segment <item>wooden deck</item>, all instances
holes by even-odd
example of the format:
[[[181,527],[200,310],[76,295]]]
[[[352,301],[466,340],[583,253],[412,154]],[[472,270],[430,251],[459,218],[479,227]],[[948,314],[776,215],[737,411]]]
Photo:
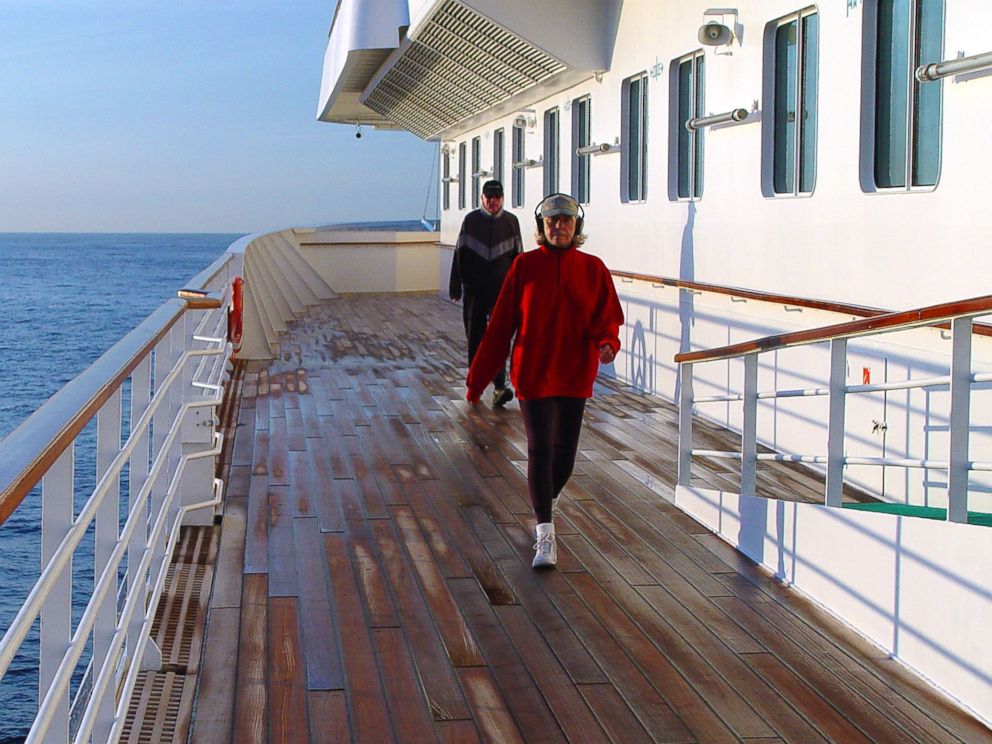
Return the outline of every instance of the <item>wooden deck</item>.
[[[604,379],[589,405],[575,474],[565,492],[558,524],[560,561],[557,571],[531,571],[533,520],[527,500],[525,438],[516,401],[500,412],[464,403],[464,341],[459,308],[432,295],[341,296],[307,312],[286,335],[279,358],[264,371],[245,375],[229,479],[191,734],[193,742],[674,742],[992,742],[992,733],[876,649],[789,591],[668,502],[674,486],[677,415],[673,407]],[[801,468],[762,469],[760,484],[789,498],[815,498],[816,483]],[[701,479],[718,486],[734,481],[715,461]],[[720,434],[701,428],[703,440]]]

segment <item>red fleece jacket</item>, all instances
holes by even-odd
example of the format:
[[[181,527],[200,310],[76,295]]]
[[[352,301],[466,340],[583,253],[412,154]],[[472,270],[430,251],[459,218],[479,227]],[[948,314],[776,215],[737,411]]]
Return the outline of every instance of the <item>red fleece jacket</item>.
[[[624,316],[610,273],[601,260],[574,247],[560,251],[543,246],[524,253],[515,259],[504,282],[482,342],[471,365],[466,382],[468,401],[477,400],[506,358],[513,340],[510,376],[518,398],[526,400],[555,396],[590,398],[599,365],[599,347],[607,343],[616,354],[620,347],[618,332]]]

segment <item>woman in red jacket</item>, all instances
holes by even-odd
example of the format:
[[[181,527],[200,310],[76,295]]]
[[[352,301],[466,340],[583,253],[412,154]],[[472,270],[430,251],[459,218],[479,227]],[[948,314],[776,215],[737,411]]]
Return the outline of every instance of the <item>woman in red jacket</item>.
[[[530,497],[537,521],[534,568],[556,565],[557,555],[553,517],[558,497],[574,467],[586,398],[591,397],[599,365],[612,363],[620,346],[618,333],[624,317],[609,271],[599,258],[578,250],[583,243],[581,206],[571,196],[556,193],[544,198],[535,211],[539,248],[517,256],[503,284],[484,337],[466,379],[468,401],[475,404],[512,346],[511,379],[520,403],[528,439],[528,481]]]

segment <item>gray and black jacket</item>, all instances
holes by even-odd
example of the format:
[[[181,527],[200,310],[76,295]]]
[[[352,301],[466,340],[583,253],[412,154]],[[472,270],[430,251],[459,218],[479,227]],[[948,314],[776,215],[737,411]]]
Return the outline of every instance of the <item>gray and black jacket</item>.
[[[492,215],[482,208],[472,211],[465,217],[456,244],[449,285],[449,295],[454,300],[460,300],[463,293],[483,297],[494,303],[511,264],[518,254],[522,252],[522,242],[519,224],[516,216],[504,210]]]

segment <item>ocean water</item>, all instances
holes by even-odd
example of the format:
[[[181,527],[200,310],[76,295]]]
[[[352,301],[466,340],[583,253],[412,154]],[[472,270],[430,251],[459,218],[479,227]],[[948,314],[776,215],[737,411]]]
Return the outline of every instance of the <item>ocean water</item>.
[[[209,234],[0,234],[0,441],[33,411],[78,374],[219,256],[239,235]],[[37,492],[32,494],[0,529],[0,635],[5,632],[38,575],[40,563],[38,525],[40,514]],[[37,626],[0,684],[0,744],[22,743],[37,707]],[[91,444],[94,432],[87,430],[77,443],[76,464],[77,499],[86,488],[92,490],[95,473]],[[79,590],[93,580],[82,565]],[[73,624],[79,619],[80,603],[75,602]]]

